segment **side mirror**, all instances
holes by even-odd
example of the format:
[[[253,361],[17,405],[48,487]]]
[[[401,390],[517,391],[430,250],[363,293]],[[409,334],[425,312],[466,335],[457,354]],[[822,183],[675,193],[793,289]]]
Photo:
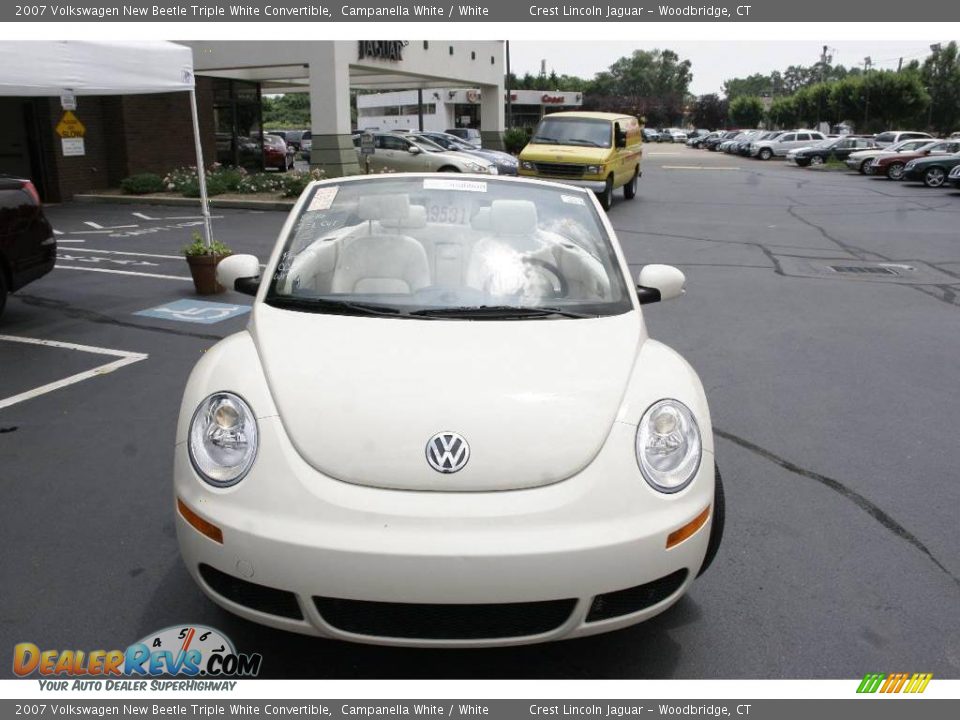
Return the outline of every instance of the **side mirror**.
[[[408,152],[413,155],[416,155],[421,153],[422,151],[419,146],[414,145],[412,145],[408,148]]]
[[[250,295],[256,295],[259,287],[261,273],[258,260],[254,255],[237,254],[229,256],[221,260],[217,265],[216,274],[218,283],[226,288]]]
[[[620,148],[626,147],[626,134],[622,132],[617,132],[615,140],[615,147]]]
[[[651,264],[644,267],[639,273],[637,291],[640,304],[647,304],[678,297],[685,293],[685,274],[674,266],[655,264]]]

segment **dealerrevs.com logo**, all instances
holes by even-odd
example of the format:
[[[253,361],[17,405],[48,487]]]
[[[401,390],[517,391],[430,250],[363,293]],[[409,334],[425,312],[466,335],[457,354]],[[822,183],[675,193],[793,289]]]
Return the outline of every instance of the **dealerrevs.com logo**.
[[[873,693],[892,694],[899,693],[914,694],[923,693],[933,676],[929,673],[867,673],[857,689],[857,693]]]
[[[114,678],[151,678],[170,676],[193,678],[254,677],[259,674],[262,658],[259,653],[247,654],[237,652],[231,640],[218,630],[200,625],[171,626],[148,636],[124,649],[103,650],[41,649],[35,643],[23,642],[14,647],[13,670],[16,677],[23,678],[36,674],[43,678],[75,678],[71,689],[101,689],[134,690],[146,689],[144,681],[134,684]],[[67,689],[68,681],[60,681],[54,689]],[[102,687],[101,679],[108,684]]]

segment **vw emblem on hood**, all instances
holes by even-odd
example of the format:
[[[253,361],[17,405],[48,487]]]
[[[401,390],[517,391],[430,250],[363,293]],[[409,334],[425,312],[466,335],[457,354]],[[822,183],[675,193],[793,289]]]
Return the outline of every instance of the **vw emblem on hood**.
[[[426,458],[429,464],[435,471],[446,474],[454,473],[460,470],[467,464],[470,454],[469,445],[461,435],[453,432],[440,432],[430,438],[426,446]]]

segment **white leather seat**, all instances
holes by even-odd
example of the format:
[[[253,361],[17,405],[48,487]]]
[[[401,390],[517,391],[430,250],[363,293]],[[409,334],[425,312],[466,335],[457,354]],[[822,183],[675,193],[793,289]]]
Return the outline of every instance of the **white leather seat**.
[[[330,290],[335,293],[382,294],[410,294],[430,284],[429,264],[423,246],[413,238],[396,232],[395,228],[410,221],[411,211],[408,195],[361,196],[357,210],[359,217],[369,223],[367,235],[358,235],[345,240],[338,256]],[[383,231],[388,225],[392,225],[389,233]]]
[[[467,285],[497,295],[520,294],[533,297],[549,293],[550,289],[545,282],[542,273],[534,271],[523,259],[543,256],[548,260],[553,260],[549,248],[539,237],[537,209],[533,201],[521,200],[494,200],[489,211],[489,226],[491,233],[475,243],[467,271]],[[487,217],[482,217],[481,222],[486,225]]]

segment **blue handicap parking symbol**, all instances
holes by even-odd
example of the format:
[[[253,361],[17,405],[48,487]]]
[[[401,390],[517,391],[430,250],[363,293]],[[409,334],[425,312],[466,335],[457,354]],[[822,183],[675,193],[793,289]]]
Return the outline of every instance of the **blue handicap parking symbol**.
[[[134,313],[136,315],[190,323],[212,324],[249,312],[251,306],[193,300],[180,300]]]

